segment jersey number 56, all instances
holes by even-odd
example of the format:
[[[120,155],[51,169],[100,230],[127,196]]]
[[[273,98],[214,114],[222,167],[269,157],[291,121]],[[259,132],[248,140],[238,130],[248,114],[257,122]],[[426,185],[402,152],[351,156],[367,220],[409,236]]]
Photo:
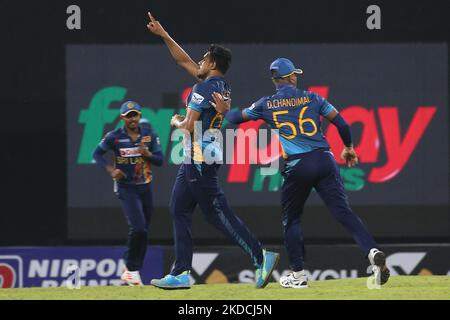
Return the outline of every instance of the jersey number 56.
[[[316,134],[318,130],[316,124],[313,119],[309,118],[303,118],[303,116],[308,107],[307,105],[301,109],[299,116],[298,126],[300,130],[300,133],[308,136],[312,136]],[[283,111],[279,111],[273,112],[273,119],[278,129],[282,128],[283,126],[287,126],[291,129],[292,133],[291,135],[288,135],[280,133],[280,134],[287,139],[292,139],[298,135],[296,126],[291,122],[279,122],[276,116],[283,114],[287,114],[289,113],[288,109]],[[305,131],[304,127],[303,127],[305,123],[309,123],[313,126],[313,130],[310,132]]]

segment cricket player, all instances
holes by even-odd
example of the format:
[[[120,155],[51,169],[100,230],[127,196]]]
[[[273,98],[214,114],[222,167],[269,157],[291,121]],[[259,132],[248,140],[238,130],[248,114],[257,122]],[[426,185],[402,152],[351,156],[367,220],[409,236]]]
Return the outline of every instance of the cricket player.
[[[120,200],[129,228],[127,250],[124,255],[127,270],[121,276],[122,281],[131,286],[142,285],[139,271],[142,267],[147,249],[147,239],[149,223],[153,209],[152,190],[152,165],[161,166],[163,162],[163,155],[158,136],[153,130],[139,124],[141,117],[141,108],[136,102],[127,101],[120,107],[120,116],[125,126],[107,133],[93,153],[94,160],[109,173],[114,181],[114,190]],[[104,156],[107,151],[112,151],[114,155],[114,165],[108,163]]]
[[[220,164],[206,161],[204,154],[205,149],[211,150],[211,154],[221,155],[220,145],[215,144],[214,137],[206,138],[205,132],[210,129],[220,129],[223,119],[223,115],[219,114],[211,105],[213,91],[219,92],[229,100],[231,93],[230,87],[225,80],[224,75],[228,70],[231,60],[231,52],[222,46],[211,45],[199,63],[195,63],[185,51],[176,43],[149,12],[150,21],[147,27],[154,34],[159,36],[163,39],[175,61],[199,81],[193,88],[191,93],[187,100],[187,111],[186,118],[176,114],[171,120],[171,126],[186,131],[184,143],[185,160],[180,166],[172,192],[170,203],[170,211],[173,219],[175,250],[176,256],[174,266],[170,274],[161,279],[155,279],[151,281],[152,285],[165,289],[185,289],[191,287],[189,277],[192,267],[193,250],[191,229],[192,215],[195,208],[198,204],[207,221],[213,225],[237,244],[249,255],[256,269],[255,277],[256,283],[256,288],[264,288],[267,284],[279,258],[279,254],[263,250],[260,243],[241,220],[232,211],[218,182],[218,171]],[[193,133],[195,121],[201,132]],[[200,141],[195,137],[200,135]]]
[[[276,88],[275,94],[263,97],[246,109],[229,111],[230,106],[219,92],[213,93],[214,107],[221,113],[225,113],[228,120],[233,123],[240,123],[252,120],[263,119],[271,128],[279,130],[279,138],[285,163],[285,167],[282,173],[284,180],[282,188],[282,219],[286,247],[293,272],[280,278],[281,286],[289,288],[307,288],[307,279],[304,269],[304,259],[305,251],[302,231],[300,223],[305,203],[312,189],[315,189],[333,215],[353,237],[373,266],[380,285],[387,282],[390,274],[385,262],[385,254],[380,250],[364,224],[350,208],[338,167],[328,144],[322,133],[320,117],[322,116],[336,126],[345,146],[340,159],[345,159],[348,166],[352,167],[358,163],[358,158],[354,149],[349,125],[332,105],[318,94],[302,90],[297,88],[297,75],[304,73],[295,67],[291,61],[285,58],[278,58],[270,66],[272,80]]]

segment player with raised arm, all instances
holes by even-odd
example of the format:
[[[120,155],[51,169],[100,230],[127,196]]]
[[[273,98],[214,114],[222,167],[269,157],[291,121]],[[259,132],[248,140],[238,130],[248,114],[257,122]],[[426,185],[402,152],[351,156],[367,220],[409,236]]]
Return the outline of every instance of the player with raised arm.
[[[174,266],[169,275],[161,279],[153,279],[150,284],[165,289],[182,289],[191,287],[189,277],[192,267],[192,259],[193,253],[191,227],[193,211],[198,204],[209,223],[213,225],[237,244],[249,255],[256,270],[255,276],[256,288],[264,288],[267,284],[279,258],[279,254],[263,250],[260,243],[241,220],[232,211],[219,184],[217,175],[220,163],[207,161],[204,156],[205,149],[209,150],[211,154],[221,155],[222,151],[212,137],[206,138],[205,132],[221,128],[223,117],[210,104],[212,92],[218,92],[230,102],[231,90],[224,77],[229,67],[231,60],[231,51],[219,45],[211,45],[199,63],[195,63],[183,49],[176,43],[149,12],[150,21],[147,26],[152,33],[159,36],[163,39],[175,61],[200,82],[196,84],[187,100],[187,116],[174,115],[171,120],[171,126],[185,131],[184,142],[185,160],[180,166],[172,192],[170,203],[170,211],[173,219],[175,250],[176,256]],[[194,133],[194,125],[200,125],[200,132]]]
[[[232,123],[240,123],[252,120],[263,119],[271,128],[279,130],[279,137],[285,161],[285,167],[282,173],[284,178],[282,189],[282,219],[286,247],[293,272],[280,278],[280,286],[292,288],[307,288],[307,278],[304,269],[304,258],[305,252],[303,235],[300,223],[305,203],[312,189],[316,190],[332,214],[353,237],[373,266],[378,284],[383,284],[388,281],[390,273],[386,265],[386,258],[361,220],[350,208],[338,167],[328,144],[322,133],[320,117],[324,117],[337,127],[345,146],[341,154],[350,168],[358,163],[358,158],[354,149],[349,125],[332,105],[318,94],[302,90],[297,88],[297,74],[302,74],[302,70],[295,68],[293,63],[285,58],[278,58],[270,66],[272,80],[276,88],[276,94],[263,97],[246,109],[229,111],[230,107],[219,92],[213,93],[214,107]]]

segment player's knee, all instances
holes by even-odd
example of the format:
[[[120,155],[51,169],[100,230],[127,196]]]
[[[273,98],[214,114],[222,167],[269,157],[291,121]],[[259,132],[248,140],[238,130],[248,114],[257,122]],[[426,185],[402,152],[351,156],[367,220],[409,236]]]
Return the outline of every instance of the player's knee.
[[[212,225],[216,225],[221,224],[221,221],[216,214],[217,213],[212,213],[214,214],[207,214],[205,218],[206,222]]]
[[[287,216],[283,218],[282,223],[284,230],[287,231],[290,227],[294,226],[298,226],[300,223],[300,218],[296,216]]]

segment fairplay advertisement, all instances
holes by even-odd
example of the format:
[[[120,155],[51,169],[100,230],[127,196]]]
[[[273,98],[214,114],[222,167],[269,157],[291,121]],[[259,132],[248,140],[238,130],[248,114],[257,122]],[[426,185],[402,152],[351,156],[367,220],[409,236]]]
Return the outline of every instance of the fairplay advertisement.
[[[324,121],[322,129],[340,166],[344,184],[353,205],[448,205],[448,147],[447,46],[443,44],[359,44],[281,45],[229,45],[234,55],[232,65],[226,76],[232,88],[232,108],[248,107],[262,96],[273,94],[274,90],[268,69],[271,62],[280,56],[289,58],[305,71],[299,78],[299,87],[319,93],[334,105],[351,126],[360,165],[354,168],[347,168],[338,157],[343,146],[336,128]],[[118,207],[111,178],[92,161],[92,151],[107,132],[122,125],[119,116],[119,107],[124,101],[135,100],[143,106],[143,117],[147,118],[159,136],[165,157],[163,168],[154,168],[155,206],[167,207],[178,166],[176,159],[180,152],[180,139],[174,139],[169,122],[173,114],[184,112],[186,95],[195,83],[172,59],[164,45],[68,45],[66,49],[68,208]],[[231,205],[241,206],[264,205],[278,206],[282,177],[279,170],[270,175],[262,174],[263,164],[224,164],[221,169],[221,184]],[[235,126],[224,121],[223,130],[240,128],[244,130],[265,128],[261,121],[254,121]],[[186,51],[195,59],[200,59],[208,45],[185,45]],[[251,141],[238,151],[252,155],[266,147],[255,141]],[[307,204],[316,205],[321,201],[314,193]]]

